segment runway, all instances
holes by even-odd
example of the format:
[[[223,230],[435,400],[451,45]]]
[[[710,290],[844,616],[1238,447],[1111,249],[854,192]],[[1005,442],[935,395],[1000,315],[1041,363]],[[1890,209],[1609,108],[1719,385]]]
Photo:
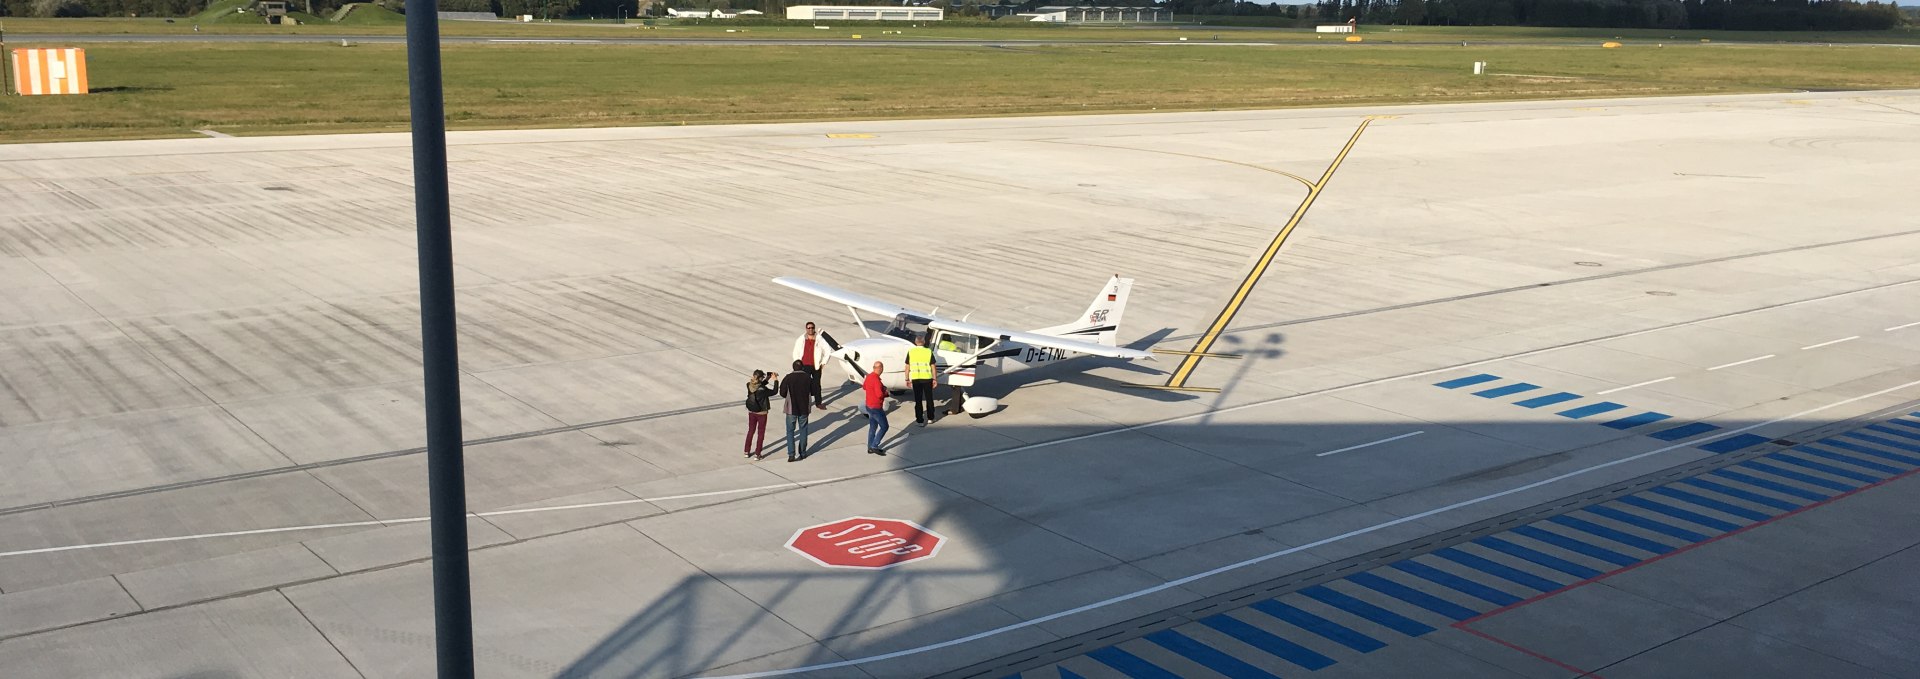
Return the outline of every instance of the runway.
[[[1904,492],[1920,462],[1920,237],[1902,197],[1915,165],[1917,92],[1874,92],[1063,117],[453,133],[450,142],[479,663],[488,676],[1048,677],[1382,675],[1473,676],[1912,676],[1911,624],[1878,612],[1920,603],[1900,567],[1920,555],[1920,503]],[[17,677],[185,675],[411,677],[430,673],[432,659],[407,137],[365,135],[0,145],[0,667]],[[813,420],[817,450],[802,463],[741,458],[739,396],[747,371],[782,366],[802,322],[857,336],[844,310],[767,282],[787,274],[1019,329],[1063,323],[1115,271],[1137,279],[1121,342],[1242,356],[1056,368],[981,387],[1008,406],[990,417],[899,427],[888,458],[868,456],[847,395]],[[824,568],[785,547],[797,529],[850,517],[909,520],[946,536],[938,555],[879,572]]]

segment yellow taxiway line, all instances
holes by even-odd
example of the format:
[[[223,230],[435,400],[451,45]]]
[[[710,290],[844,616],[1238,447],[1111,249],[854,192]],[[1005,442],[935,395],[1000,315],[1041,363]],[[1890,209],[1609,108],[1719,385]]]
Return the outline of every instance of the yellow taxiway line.
[[[1185,383],[1246,300],[1288,237],[1299,223],[1373,120],[1371,117],[1363,120],[1317,182],[1310,183],[1308,194],[1297,207],[1281,230],[1276,235],[1207,330],[1198,340],[1167,381],[1165,387],[1172,389],[1189,389]]]

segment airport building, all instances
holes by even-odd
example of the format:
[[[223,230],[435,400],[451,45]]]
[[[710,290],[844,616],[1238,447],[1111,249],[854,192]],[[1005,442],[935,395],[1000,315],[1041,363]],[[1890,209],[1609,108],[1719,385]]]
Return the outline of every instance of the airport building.
[[[1035,22],[1068,23],[1122,23],[1171,22],[1171,14],[1165,10],[1150,7],[1045,6],[1017,15]]]
[[[907,6],[803,6],[786,7],[786,18],[790,20],[852,20],[891,21],[938,21],[944,19],[944,11],[940,8]]]

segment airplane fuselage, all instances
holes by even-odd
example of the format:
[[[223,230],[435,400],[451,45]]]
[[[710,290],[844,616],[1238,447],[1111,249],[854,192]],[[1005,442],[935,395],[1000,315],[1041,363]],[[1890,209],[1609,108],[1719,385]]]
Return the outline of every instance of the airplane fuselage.
[[[971,387],[976,380],[998,374],[1050,364],[1086,355],[1057,348],[1038,347],[1003,339],[989,346],[976,357],[973,352],[934,349],[936,373],[944,373],[937,380],[938,384]],[[890,335],[851,340],[835,353],[834,360],[850,382],[861,382],[865,377],[854,370],[840,356],[850,358],[864,371],[870,371],[873,363],[879,360],[883,365],[882,384],[890,390],[910,390],[907,372],[907,353],[915,344]],[[948,369],[957,364],[970,365],[949,373]]]

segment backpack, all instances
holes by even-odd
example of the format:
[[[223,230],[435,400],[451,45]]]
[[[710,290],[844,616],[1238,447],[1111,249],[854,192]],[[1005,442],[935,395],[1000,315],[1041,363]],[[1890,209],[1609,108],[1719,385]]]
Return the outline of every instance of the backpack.
[[[770,411],[770,401],[765,389],[755,389],[750,384],[748,394],[745,400],[745,406],[748,411],[756,413]]]

